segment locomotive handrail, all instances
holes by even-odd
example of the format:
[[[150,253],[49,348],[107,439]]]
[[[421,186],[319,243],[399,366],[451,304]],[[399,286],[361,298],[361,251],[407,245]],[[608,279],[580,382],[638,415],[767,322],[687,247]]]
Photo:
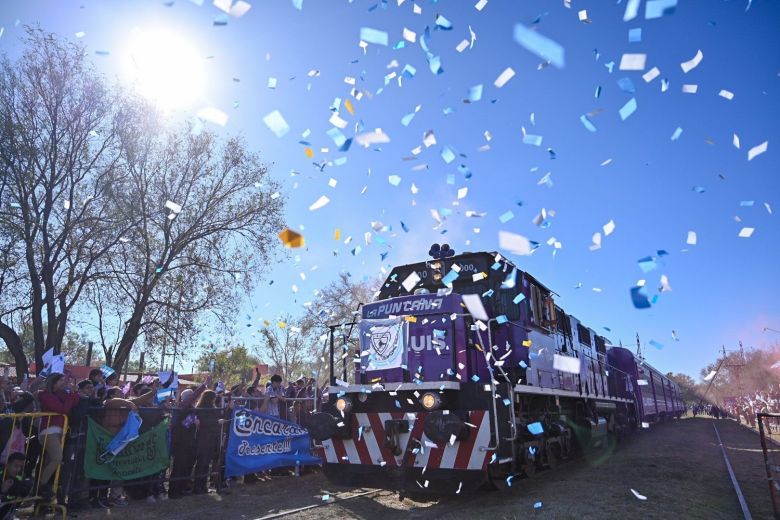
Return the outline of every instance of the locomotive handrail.
[[[483,355],[485,358],[486,365],[490,375],[491,397],[493,412],[494,435],[492,431],[491,434],[490,441],[488,446],[478,448],[483,451],[497,450],[499,443],[499,434],[496,399],[496,390],[494,374],[486,353],[492,351],[492,345],[488,345],[487,349],[483,349]],[[489,339],[490,337],[490,322],[496,319],[489,319],[487,325]],[[478,326],[476,332],[481,342],[483,340]],[[495,440],[495,446],[491,445]]]

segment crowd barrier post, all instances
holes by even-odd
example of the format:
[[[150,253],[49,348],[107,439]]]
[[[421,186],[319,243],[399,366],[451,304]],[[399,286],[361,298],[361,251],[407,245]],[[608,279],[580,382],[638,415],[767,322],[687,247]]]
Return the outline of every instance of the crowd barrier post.
[[[780,461],[776,461],[772,454],[768,449],[767,437],[772,437],[772,422],[780,422],[780,413],[758,413],[757,417],[759,429],[760,440],[764,458],[766,471],[775,518],[780,520]]]
[[[1,503],[3,506],[14,505],[23,505],[27,503],[33,503],[36,516],[44,509],[60,510],[63,520],[68,516],[65,506],[57,503],[56,499],[59,483],[61,464],[57,465],[51,478],[53,497],[45,498],[39,495],[41,473],[46,462],[46,447],[51,435],[44,436],[42,445],[39,441],[40,436],[36,433],[48,427],[53,417],[58,417],[62,419],[63,425],[60,443],[60,453],[64,452],[65,442],[67,437],[68,417],[63,414],[44,412],[33,412],[29,413],[12,413],[0,414],[0,421],[12,420],[9,437],[7,444],[11,444],[16,429],[19,428],[24,438],[24,444],[25,466],[22,473],[34,483],[30,495]],[[31,449],[34,445],[33,440],[40,445],[40,454],[31,453]],[[2,481],[6,479],[7,467],[6,460],[2,460],[4,466]],[[37,456],[37,460],[31,468],[29,465],[32,456]],[[11,454],[10,449],[3,455],[7,456]],[[37,432],[33,431],[37,426]],[[23,431],[25,426],[27,431]]]

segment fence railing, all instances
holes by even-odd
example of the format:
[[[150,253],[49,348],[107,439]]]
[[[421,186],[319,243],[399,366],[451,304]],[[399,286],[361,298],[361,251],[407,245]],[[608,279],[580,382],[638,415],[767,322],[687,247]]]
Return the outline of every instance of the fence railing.
[[[14,485],[19,496],[8,497],[4,496],[0,508],[0,518],[13,517],[13,511],[18,507],[33,503],[37,514],[44,509],[60,510],[63,520],[67,514],[65,507],[56,503],[55,497],[59,487],[60,473],[68,425],[68,417],[62,414],[42,412],[24,413],[0,414],[0,445],[4,447],[0,456],[3,466],[2,483],[9,479],[16,481]],[[15,453],[23,453],[24,461],[20,468],[8,464],[8,459]],[[51,482],[50,491],[45,498],[41,493],[46,486],[47,482]],[[45,482],[43,478],[45,473],[50,473]]]
[[[780,520],[780,457],[777,456],[777,450],[770,450],[768,440],[775,441],[780,438],[780,413],[758,413],[757,418],[762,449],[765,463],[767,478],[770,490],[770,496],[772,501],[775,519]]]

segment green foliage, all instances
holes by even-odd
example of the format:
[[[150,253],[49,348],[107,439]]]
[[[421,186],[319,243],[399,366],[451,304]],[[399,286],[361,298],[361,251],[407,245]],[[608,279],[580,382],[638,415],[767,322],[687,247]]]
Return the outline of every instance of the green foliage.
[[[208,372],[212,361],[214,361],[214,369],[212,373],[214,381],[223,381],[229,387],[242,381],[251,381],[254,377],[254,369],[261,361],[255,356],[250,354],[247,348],[243,346],[231,347],[218,351],[213,346],[209,347],[204,346],[204,353],[196,360],[196,370],[199,372]]]

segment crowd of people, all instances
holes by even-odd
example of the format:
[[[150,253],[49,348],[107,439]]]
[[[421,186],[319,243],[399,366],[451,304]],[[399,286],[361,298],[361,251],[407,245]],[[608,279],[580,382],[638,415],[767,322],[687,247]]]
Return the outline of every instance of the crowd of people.
[[[758,429],[758,420],[757,418],[759,413],[780,413],[780,393],[772,393],[764,391],[749,395],[740,396],[725,400],[724,408],[729,415],[741,423],[745,424],[751,428]],[[780,433],[780,423],[776,420],[767,421],[773,433]]]
[[[222,382],[213,383],[210,375],[201,385],[173,392],[174,374],[164,381],[151,375],[139,376],[137,381],[120,383],[117,373],[106,375],[102,369],[94,368],[87,379],[76,382],[58,373],[23,381],[16,387],[6,376],[0,380],[0,437],[2,488],[0,492],[0,520],[10,517],[21,498],[36,496],[49,503],[54,500],[70,509],[123,507],[131,498],[153,502],[215,491],[228,492],[232,481],[224,477],[223,462],[228,423],[235,409],[244,408],[304,424],[309,413],[317,407],[317,388],[314,379],[301,378],[284,386],[281,375],[273,375],[266,385],[260,384],[260,371],[251,383],[243,382],[227,389]],[[84,458],[89,417],[112,436],[121,431],[132,412],[142,419],[139,435],[168,420],[169,467],[161,473],[134,480],[105,481],[87,478],[84,471]],[[34,412],[52,413],[57,415],[38,417],[19,415]],[[244,475],[245,483],[257,482],[258,475]]]

